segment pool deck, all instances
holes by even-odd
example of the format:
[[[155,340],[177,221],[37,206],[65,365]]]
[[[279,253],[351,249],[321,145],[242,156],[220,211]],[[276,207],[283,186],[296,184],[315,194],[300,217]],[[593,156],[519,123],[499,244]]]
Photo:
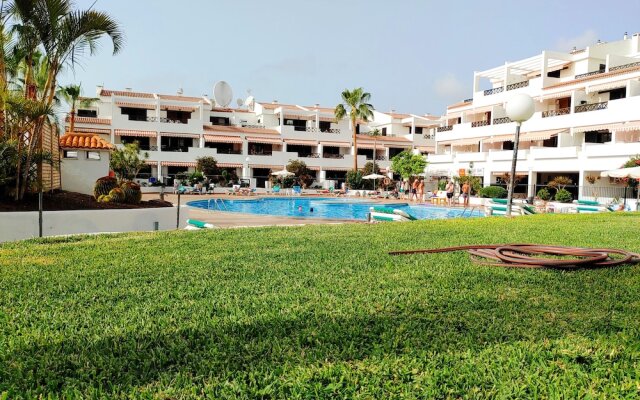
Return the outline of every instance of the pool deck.
[[[206,211],[193,207],[189,207],[189,214],[190,218],[210,223],[217,227],[222,228],[250,227],[267,226],[291,226],[300,225],[323,224],[367,223],[364,221],[311,218],[283,217],[258,215],[254,214],[231,212]],[[253,199],[272,196],[230,196],[222,194],[223,195],[181,195],[180,201],[182,205],[195,200],[204,200],[214,198],[219,198],[229,200],[241,200]],[[426,203],[411,202],[404,200],[370,199],[370,201],[382,204],[407,203],[415,205]],[[177,195],[171,194],[165,194],[165,200],[177,205]],[[143,200],[148,200],[157,199],[159,195],[156,193],[143,195]],[[328,197],[326,196],[304,196],[304,198],[315,197]]]

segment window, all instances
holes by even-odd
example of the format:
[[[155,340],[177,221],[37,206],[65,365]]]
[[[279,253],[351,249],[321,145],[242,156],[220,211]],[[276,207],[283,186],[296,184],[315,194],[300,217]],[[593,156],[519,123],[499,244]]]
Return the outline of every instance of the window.
[[[385,127],[383,127],[381,131],[381,135],[384,136],[388,135],[387,134],[387,128]]]
[[[552,71],[547,73],[547,77],[554,78],[560,78],[560,74],[561,70],[555,70],[557,71]]]
[[[147,119],[147,110],[145,109],[126,107],[122,107],[121,109],[121,113],[122,115],[126,115],[128,116],[128,120],[139,121],[146,121]]]
[[[610,91],[609,92],[609,100],[613,100],[625,98],[626,96],[626,86],[622,88],[614,89]]]
[[[602,131],[589,131],[585,132],[585,143],[604,143],[612,141],[612,134],[607,129]]]
[[[90,160],[99,160],[101,159],[100,152],[96,151],[87,151],[86,154],[86,158]]]
[[[327,121],[319,121],[319,128],[321,132],[325,132],[329,131],[331,124],[331,122]]]
[[[63,153],[64,158],[67,159],[77,159],[78,157],[78,153],[77,151],[73,151],[65,150]]]
[[[552,137],[543,141],[543,147],[557,147],[558,145],[558,136],[552,136]]]
[[[514,142],[512,141],[504,141],[502,145],[502,150],[513,150],[514,148]]]
[[[413,133],[418,134],[422,134],[423,132],[423,127],[415,127],[415,132]]]
[[[77,116],[80,117],[84,117],[97,118],[97,110],[86,110],[81,109],[77,110]]]
[[[225,126],[229,126],[230,124],[230,118],[226,117],[211,116],[210,118],[210,122],[214,125]]]
[[[167,110],[167,119],[173,122],[177,122],[185,124],[187,124],[189,120],[191,117],[191,113],[192,112]]]

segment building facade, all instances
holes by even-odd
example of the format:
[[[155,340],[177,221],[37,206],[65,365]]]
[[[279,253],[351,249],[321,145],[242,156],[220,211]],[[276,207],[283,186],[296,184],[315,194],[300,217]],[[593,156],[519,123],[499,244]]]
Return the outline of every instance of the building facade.
[[[219,166],[249,181],[252,187],[267,188],[270,171],[283,169],[290,160],[303,160],[315,176],[317,185],[334,185],[343,182],[347,171],[353,167],[353,158],[357,157],[359,169],[375,158],[377,165],[388,173],[391,157],[406,149],[425,154],[434,150],[435,128],[443,122],[434,116],[375,112],[373,121],[357,123],[358,140],[357,155],[354,151],[350,123],[347,117],[336,122],[333,108],[282,104],[276,101],[268,102],[250,101],[247,106],[240,108],[221,108],[207,97],[194,97],[135,92],[131,90],[117,91],[98,87],[97,94],[99,100],[94,106],[77,110],[74,132],[97,135],[115,146],[136,140],[148,155],[149,169],[142,175],[170,184],[177,173],[194,171],[197,157],[212,156],[217,160]],[[377,128],[383,135],[374,139],[367,133]]]
[[[475,175],[482,180],[483,185],[504,184],[511,165],[516,125],[506,116],[505,105],[514,93],[526,93],[535,100],[535,112],[531,119],[522,124],[517,169],[518,193],[520,197],[534,196],[538,189],[558,175],[568,176],[573,182],[574,198],[599,197],[589,189],[596,186],[609,193],[617,193],[615,189],[622,189],[618,181],[598,178],[601,171],[618,168],[631,157],[640,154],[640,35],[626,36],[622,40],[608,43],[599,42],[582,50],[574,50],[568,53],[548,51],[520,61],[510,62],[488,70],[474,73],[473,97],[448,107],[442,126],[436,129],[436,154],[429,154],[428,172],[431,176],[454,177],[462,173]]]

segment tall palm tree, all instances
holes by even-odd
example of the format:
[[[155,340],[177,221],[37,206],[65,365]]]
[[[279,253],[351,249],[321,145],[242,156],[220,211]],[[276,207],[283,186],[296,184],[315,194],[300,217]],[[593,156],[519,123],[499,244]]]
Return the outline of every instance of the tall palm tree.
[[[373,113],[374,107],[369,102],[371,97],[370,93],[364,92],[364,89],[360,87],[352,90],[345,89],[341,94],[342,102],[335,107],[334,113],[337,121],[343,118],[348,114],[350,118],[353,140],[354,170],[358,170],[357,159],[357,146],[356,123],[360,120],[366,122],[373,117]]]
[[[70,107],[69,116],[69,133],[74,133],[76,112],[77,105],[84,107],[90,106],[100,99],[96,98],[86,98],[80,97],[81,93],[81,85],[70,84],[64,87],[60,87],[58,92],[63,99],[68,103]]]

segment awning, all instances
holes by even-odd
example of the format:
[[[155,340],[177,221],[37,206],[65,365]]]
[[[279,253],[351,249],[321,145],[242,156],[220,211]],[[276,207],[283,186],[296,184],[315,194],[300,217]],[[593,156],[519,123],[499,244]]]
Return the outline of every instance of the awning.
[[[590,93],[609,90],[613,89],[622,88],[627,86],[627,80],[622,80],[620,81],[612,82],[595,85],[589,86],[588,85],[585,92]]]
[[[564,91],[546,94],[539,96],[539,99],[545,100],[550,99],[562,98],[567,97],[571,97],[574,90],[568,90]]]
[[[199,108],[195,107],[181,106],[175,105],[161,105],[161,110],[178,111],[190,112],[194,112]]]
[[[427,146],[417,146],[416,149],[422,152],[427,152],[431,153],[435,152],[435,147]]]
[[[157,161],[145,160],[144,162],[145,164],[153,167],[157,167]]]
[[[104,134],[109,134],[110,136],[111,130],[109,129],[91,128],[87,128],[77,127],[78,126],[74,127],[74,133],[83,133]],[[69,133],[68,131],[65,133]]]
[[[282,142],[280,138],[273,138],[253,137],[246,137],[247,141],[252,143],[269,144],[281,144]]]
[[[439,144],[457,146],[462,146],[478,144],[483,138],[479,137],[477,138],[471,138],[465,139],[451,140],[441,141],[437,143]]]
[[[325,122],[334,122],[336,121],[335,117],[325,117],[321,116],[317,119],[320,121]]]
[[[616,129],[617,132],[623,132],[640,130],[640,121],[631,121],[633,122],[628,122],[621,124],[621,127]]]
[[[116,129],[114,133],[117,136],[122,136],[143,137],[156,137],[158,132],[152,131],[129,130],[126,130]]]
[[[123,102],[116,102],[115,105],[122,108],[137,108],[141,109],[154,110],[156,107],[156,105],[152,104],[135,103]]]
[[[502,171],[504,172],[497,171],[493,171],[492,174],[492,176],[501,176],[506,174],[510,174],[510,172],[508,171]],[[518,177],[527,177],[528,175],[528,173],[524,172],[516,172],[515,176]]]
[[[256,164],[249,164],[249,167],[254,168],[268,169],[277,170],[283,169],[283,166],[281,165],[274,165]]]
[[[352,169],[348,167],[347,167],[325,167],[324,170],[327,171],[348,171]]]
[[[580,133],[589,131],[608,130],[615,130],[624,126],[620,123],[610,123],[608,124],[603,124],[584,126],[574,127],[573,129],[573,133]]]
[[[318,166],[308,166],[307,169],[314,171],[320,171],[320,167]]]
[[[561,133],[567,132],[567,129],[562,129],[558,130],[554,130],[538,131],[527,132],[519,136],[519,141],[533,141],[546,140]]]
[[[288,139],[284,139],[284,142],[288,144],[297,145],[313,146],[317,146],[318,142],[313,140],[308,140]]]
[[[210,135],[204,135],[204,138],[205,142],[226,143],[242,143],[243,141],[241,137],[237,136],[232,136]]]
[[[173,132],[160,132],[161,136],[173,137],[184,138],[199,139],[200,136],[197,134],[176,133]]]
[[[510,134],[506,135],[499,135],[484,139],[483,138],[483,143],[494,143],[510,141],[514,141],[515,135],[516,134]]]
[[[359,148],[366,149],[374,149],[374,144],[370,143],[358,143],[357,147]],[[375,146],[376,149],[384,149],[384,147],[382,143],[377,143]]]
[[[324,141],[320,143],[324,146],[335,147],[351,147],[351,144],[347,142],[324,142]]]
[[[217,167],[222,168],[241,168],[243,165],[240,163],[216,163]]]
[[[315,120],[315,116],[310,115],[306,115],[289,113],[285,112],[284,115],[284,119],[288,119],[305,120]],[[275,113],[278,114],[280,113]]]
[[[413,144],[411,142],[405,143],[382,143],[378,142],[378,144],[381,144],[388,148],[392,147],[399,148],[408,148],[413,147]]]
[[[168,166],[187,167],[194,167],[196,166],[196,162],[187,162],[169,161],[162,161],[160,166]]]

